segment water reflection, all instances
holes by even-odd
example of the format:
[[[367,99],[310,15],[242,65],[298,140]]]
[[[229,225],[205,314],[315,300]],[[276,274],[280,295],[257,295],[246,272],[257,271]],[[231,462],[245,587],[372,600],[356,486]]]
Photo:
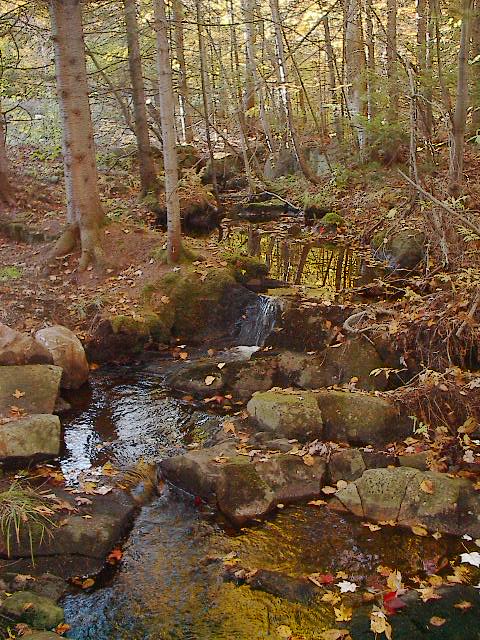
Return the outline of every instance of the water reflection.
[[[369,282],[377,275],[378,268],[363,254],[344,245],[338,245],[315,239],[299,239],[290,237],[283,232],[272,232],[262,231],[252,226],[247,231],[243,228],[231,229],[223,242],[231,251],[242,252],[262,258],[269,267],[269,276],[292,285],[302,285],[310,287],[320,288],[332,294]]]

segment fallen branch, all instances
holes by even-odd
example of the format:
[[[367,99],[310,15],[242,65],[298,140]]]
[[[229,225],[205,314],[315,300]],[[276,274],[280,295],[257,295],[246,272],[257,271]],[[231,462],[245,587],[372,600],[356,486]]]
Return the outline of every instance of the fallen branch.
[[[465,318],[455,334],[458,339],[461,335],[467,324],[468,323],[473,320],[473,318],[476,312],[477,308],[480,303],[480,287],[477,288],[477,292],[472,304]]]
[[[398,171],[403,178],[410,184],[416,188],[422,195],[438,206],[442,208],[454,217],[458,218],[468,228],[476,234],[480,236],[480,227],[471,222],[470,220],[458,211],[452,208],[444,202],[438,199],[418,184],[417,184],[406,175],[399,168]]]

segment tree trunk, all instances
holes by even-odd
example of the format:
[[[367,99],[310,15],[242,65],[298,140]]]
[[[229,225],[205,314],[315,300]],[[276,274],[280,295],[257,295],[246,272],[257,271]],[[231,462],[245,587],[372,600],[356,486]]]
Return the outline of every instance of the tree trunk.
[[[256,69],[255,48],[255,35],[254,18],[255,0],[242,0],[241,5],[244,25],[245,53],[246,62],[245,67],[245,80],[243,102],[244,110],[247,111],[255,106]]]
[[[396,123],[398,119],[399,94],[399,90],[397,72],[397,0],[387,0],[387,72],[388,86],[389,102],[387,114],[387,119],[390,124]]]
[[[457,93],[455,106],[453,114],[450,137],[449,192],[456,197],[460,195],[463,178],[463,164],[465,129],[469,95],[468,90],[468,61],[470,45],[470,36],[472,16],[473,0],[464,0],[462,11],[462,21],[458,59]]]
[[[376,112],[375,103],[376,71],[375,64],[375,41],[373,21],[373,13],[372,0],[366,0],[365,22],[366,28],[367,62],[368,75],[367,78],[367,111],[369,120],[373,118]]]
[[[420,101],[417,105],[420,118],[421,131],[426,140],[430,140],[432,136],[433,120],[431,97],[431,90],[428,85],[429,55],[429,47],[427,43],[428,32],[427,27],[428,23],[427,8],[427,0],[417,0],[417,66],[418,70]]]
[[[363,37],[361,9],[361,0],[345,0],[345,67],[346,83],[348,87],[347,96],[348,108],[354,133],[356,137],[360,154],[364,154],[366,142],[365,128],[362,118],[366,115],[365,111],[367,90],[366,83],[366,58]]]
[[[9,206],[13,204],[13,191],[10,180],[9,165],[6,150],[6,132],[4,124],[4,117],[0,107],[0,201]]]
[[[156,174],[150,142],[142,66],[138,29],[136,0],[124,0],[125,20],[127,31],[128,57],[133,99],[135,123],[135,132],[137,143],[142,196],[156,191],[158,187]]]
[[[184,142],[188,144],[192,143],[194,139],[192,121],[192,110],[190,104],[190,91],[188,86],[185,57],[183,24],[184,16],[182,0],[172,0],[172,10],[174,25],[175,56],[178,64],[178,92]]]
[[[83,270],[91,263],[102,263],[104,255],[101,246],[101,226],[104,220],[104,215],[100,203],[93,131],[89,101],[84,40],[81,11],[82,7],[80,0],[50,0],[52,34],[55,47],[55,55],[57,86],[63,130],[63,146],[64,166],[67,200],[67,228],[53,250],[56,255],[64,255],[72,250],[79,240],[81,249],[79,269]]]
[[[335,61],[329,26],[328,15],[323,18],[324,33],[325,35],[325,50],[327,58],[331,99],[333,106],[333,114],[335,131],[338,142],[343,141],[343,130],[341,114],[341,100],[339,101],[337,88]]]
[[[164,0],[154,0],[154,9],[157,50],[157,68],[159,88],[159,99],[163,145],[163,151],[165,178],[165,192],[167,212],[167,250],[169,262],[178,262],[181,254],[181,229],[180,206],[178,192],[178,166],[176,148],[175,117],[174,105],[175,105],[168,38],[168,32]]]
[[[301,170],[307,179],[314,184],[319,184],[318,178],[314,175],[303,154],[299,143],[293,117],[292,107],[290,95],[288,88],[288,83],[286,63],[286,59],[284,49],[283,37],[278,0],[270,0],[270,6],[275,35],[276,49],[277,59],[281,82],[281,94],[286,114],[288,127],[295,152],[299,162]]]
[[[471,67],[472,85],[472,103],[471,135],[477,135],[480,128],[480,59],[474,62]],[[480,0],[476,0],[475,5],[475,10],[472,22],[472,53],[475,58],[480,55]]]

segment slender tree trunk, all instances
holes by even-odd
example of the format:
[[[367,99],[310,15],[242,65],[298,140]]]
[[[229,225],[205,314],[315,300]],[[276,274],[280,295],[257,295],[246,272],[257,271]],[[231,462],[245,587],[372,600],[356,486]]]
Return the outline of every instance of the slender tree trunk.
[[[456,197],[460,194],[463,177],[463,161],[467,111],[469,98],[468,87],[468,59],[469,55],[473,0],[464,0],[458,59],[457,91],[455,107],[453,113],[450,137],[449,192]]]
[[[325,36],[325,50],[327,58],[331,99],[333,106],[334,104],[333,110],[334,126],[337,139],[340,143],[343,139],[343,130],[341,112],[341,100],[339,101],[336,78],[335,59],[333,49],[330,32],[328,16],[326,15],[323,19],[324,32]]]
[[[365,127],[361,119],[365,116],[366,96],[367,92],[366,81],[366,58],[363,37],[361,9],[361,0],[345,0],[345,74],[348,87],[347,96],[347,107],[351,118],[351,122],[361,155],[364,154],[366,142]]]
[[[397,72],[397,0],[387,0],[387,72],[388,84],[389,102],[387,114],[388,123],[396,123],[398,119],[399,94],[399,90]]]
[[[375,85],[376,78],[375,55],[375,39],[373,21],[373,13],[372,0],[366,0],[365,7],[366,42],[367,48],[367,67],[368,71],[367,82],[367,108],[368,118],[371,119],[374,117],[376,111],[375,104]]]
[[[10,180],[10,176],[9,165],[6,150],[6,132],[4,124],[4,116],[1,110],[1,103],[0,105],[0,201],[9,206],[13,204],[13,191]]]
[[[178,191],[178,166],[176,148],[175,117],[175,100],[172,82],[172,76],[169,47],[167,21],[164,0],[154,0],[155,27],[157,47],[157,69],[159,88],[159,101],[161,120],[165,177],[165,192],[167,212],[167,249],[169,261],[174,263],[179,261],[181,253],[181,226],[180,207]]]
[[[275,33],[276,49],[279,70],[281,82],[281,93],[287,119],[288,126],[292,143],[302,171],[306,178],[315,185],[319,183],[318,178],[314,175],[303,154],[300,146],[294,122],[290,95],[287,84],[288,80],[287,76],[286,59],[284,49],[283,36],[280,16],[278,0],[270,0],[270,6]]]
[[[474,62],[471,67],[472,87],[472,103],[471,135],[476,135],[480,127],[480,59]],[[472,53],[474,58],[480,55],[480,0],[476,0],[475,5],[475,10],[472,22]]]
[[[245,78],[243,102],[244,111],[247,111],[255,106],[256,67],[255,50],[255,29],[254,25],[255,5],[255,0],[241,0],[242,13],[244,25],[245,53],[246,62],[245,67]]]
[[[201,86],[204,112],[206,137],[212,171],[212,181],[214,193],[218,205],[219,203],[219,195],[215,163],[214,152],[211,137],[210,126],[209,103],[209,85],[206,71],[207,63],[204,37],[201,23],[202,9],[201,0],[196,0],[196,14],[197,26],[199,49]]]
[[[184,42],[184,32],[183,28],[184,14],[182,0],[172,0],[172,8],[174,27],[175,56],[178,64],[178,90],[184,142],[188,144],[192,143],[194,138],[192,120],[192,110],[190,104],[190,92],[187,79]]]
[[[85,50],[82,21],[82,3],[78,0],[50,0],[53,39],[55,47],[55,55],[57,86],[63,130],[63,148],[67,203],[67,228],[53,250],[56,255],[64,255],[72,250],[79,240],[81,249],[79,269],[83,270],[91,263],[103,263],[104,256],[101,246],[101,229],[104,219],[98,191],[98,181],[92,123],[88,93]]]
[[[430,140],[432,136],[433,120],[431,97],[431,90],[428,84],[429,56],[428,33],[428,17],[427,0],[417,0],[417,60],[419,93],[421,97],[418,110],[420,118],[421,131],[426,140]]]
[[[156,174],[150,142],[142,66],[138,29],[136,0],[124,0],[125,20],[127,31],[128,54],[130,75],[132,88],[135,122],[135,132],[137,143],[142,196],[156,191],[158,187]]]

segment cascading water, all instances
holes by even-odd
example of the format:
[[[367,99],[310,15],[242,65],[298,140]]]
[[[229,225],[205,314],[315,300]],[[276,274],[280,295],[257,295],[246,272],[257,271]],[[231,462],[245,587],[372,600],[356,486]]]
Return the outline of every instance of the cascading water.
[[[237,323],[239,328],[238,335],[236,340],[239,345],[246,346],[255,346],[262,347],[274,328],[281,308],[281,303],[279,299],[274,297],[262,295],[258,295],[254,303],[247,307],[242,317]]]

